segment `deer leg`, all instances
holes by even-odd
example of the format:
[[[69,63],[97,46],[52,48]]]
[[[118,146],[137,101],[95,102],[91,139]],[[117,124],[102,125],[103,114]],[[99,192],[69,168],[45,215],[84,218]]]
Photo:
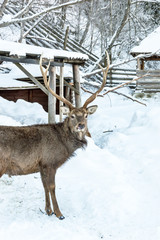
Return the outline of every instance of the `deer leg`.
[[[3,169],[0,168],[0,176],[1,178],[4,173],[5,173],[6,169],[7,168]]]
[[[50,169],[49,180],[49,189],[53,205],[55,215],[61,220],[65,218],[64,217],[59,209],[59,208],[56,197],[55,192],[55,175],[56,171],[54,169]]]
[[[41,177],[44,188],[45,194],[45,210],[47,214],[48,216],[49,214],[49,216],[53,214],[53,212],[51,208],[49,193],[49,191],[47,181],[47,174],[48,176],[47,171],[47,169],[46,168],[42,168],[41,166],[40,171]]]

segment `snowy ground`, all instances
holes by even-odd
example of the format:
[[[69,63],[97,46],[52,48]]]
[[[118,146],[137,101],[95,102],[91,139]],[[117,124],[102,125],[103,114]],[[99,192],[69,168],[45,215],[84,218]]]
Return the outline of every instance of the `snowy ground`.
[[[68,161],[63,167],[58,170],[56,178],[57,188],[57,197],[61,210],[65,217],[65,220],[61,221],[54,216],[48,217],[39,210],[44,211],[44,193],[39,174],[24,176],[9,177],[5,175],[0,179],[0,239],[5,240],[26,240],[30,239],[39,240],[51,240],[55,239],[68,240],[96,240],[100,239],[115,240],[156,240],[160,239],[160,183],[159,179],[160,173],[160,149],[159,145],[160,131],[160,96],[144,100],[147,104],[147,107],[141,105],[114,94],[110,94],[104,98],[99,98],[93,103],[99,105],[97,112],[89,118],[89,128],[93,138],[88,140],[88,147],[84,150],[78,150],[77,155]],[[43,111],[42,107],[36,103],[32,104],[19,100],[15,103],[0,98],[0,124],[7,125],[25,125],[39,123],[43,123],[47,121],[47,113]],[[113,130],[113,132],[103,132],[108,130]],[[87,95],[82,96],[85,99]],[[125,92],[129,92],[126,88]]]

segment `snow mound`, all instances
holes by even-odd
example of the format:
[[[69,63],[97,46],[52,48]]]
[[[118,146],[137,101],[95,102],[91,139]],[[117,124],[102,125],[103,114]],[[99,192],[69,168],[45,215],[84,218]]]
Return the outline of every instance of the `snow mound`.
[[[10,240],[10,238],[18,240],[25,239],[33,239],[37,240],[52,239],[74,239],[79,240],[86,239],[99,240],[97,239],[128,240],[158,240],[160,237],[160,212],[159,208],[160,196],[160,183],[159,178],[160,166],[159,155],[160,157],[159,141],[160,129],[159,125],[160,119],[160,110],[159,106],[160,98],[147,100],[147,107],[142,106],[114,94],[110,94],[104,98],[97,98],[94,104],[98,104],[99,107],[96,113],[88,118],[89,128],[93,139],[87,138],[88,144],[85,150],[80,149],[76,151],[76,155],[73,157],[57,171],[56,180],[57,189],[56,187],[57,198],[62,212],[66,218],[60,222],[55,216],[49,217],[42,213],[44,210],[44,193],[39,173],[26,176],[18,176],[10,178],[5,175],[0,179],[0,239]],[[0,125],[26,125],[47,122],[47,113],[36,103],[28,103],[20,99],[16,103],[0,98]],[[89,96],[85,93],[83,96],[83,101]],[[113,131],[106,132],[108,129]]]

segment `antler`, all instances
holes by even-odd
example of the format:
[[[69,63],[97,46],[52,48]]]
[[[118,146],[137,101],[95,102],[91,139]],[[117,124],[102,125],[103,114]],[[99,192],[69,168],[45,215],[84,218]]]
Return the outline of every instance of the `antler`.
[[[65,98],[60,96],[53,91],[50,87],[49,85],[50,81],[50,79],[47,80],[47,73],[50,66],[50,61],[46,69],[45,70],[44,72],[42,65],[42,56],[41,54],[40,61],[40,69],[43,77],[44,83],[49,92],[60,101],[61,101],[65,104],[68,105],[69,108],[72,109],[74,108],[72,104],[66,99]]]
[[[103,75],[103,80],[100,88],[93,94],[87,99],[83,106],[85,108],[86,108],[88,104],[92,102],[103,89],[106,83],[107,75],[109,70],[110,62],[109,55],[107,51],[106,50],[107,62],[107,66],[108,67],[104,68],[100,65],[98,66],[102,69]]]

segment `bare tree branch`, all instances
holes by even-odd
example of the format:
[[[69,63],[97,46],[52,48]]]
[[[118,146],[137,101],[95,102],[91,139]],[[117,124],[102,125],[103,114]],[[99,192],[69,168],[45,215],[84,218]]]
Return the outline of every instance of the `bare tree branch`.
[[[57,5],[59,6],[55,6],[48,8],[47,8],[40,12],[27,17],[22,18],[18,19],[19,18],[14,19],[14,15],[13,18],[9,21],[4,21],[3,18],[0,22],[0,27],[5,27],[15,23],[28,21],[38,17],[41,15],[45,14],[54,10],[60,9],[60,8],[64,7],[71,6],[87,1],[92,1],[90,0],[74,0],[76,1],[72,1],[62,4]]]
[[[4,15],[3,14],[3,12],[7,3],[8,3],[8,0],[4,0],[2,4],[1,3],[0,12],[0,16]]]

